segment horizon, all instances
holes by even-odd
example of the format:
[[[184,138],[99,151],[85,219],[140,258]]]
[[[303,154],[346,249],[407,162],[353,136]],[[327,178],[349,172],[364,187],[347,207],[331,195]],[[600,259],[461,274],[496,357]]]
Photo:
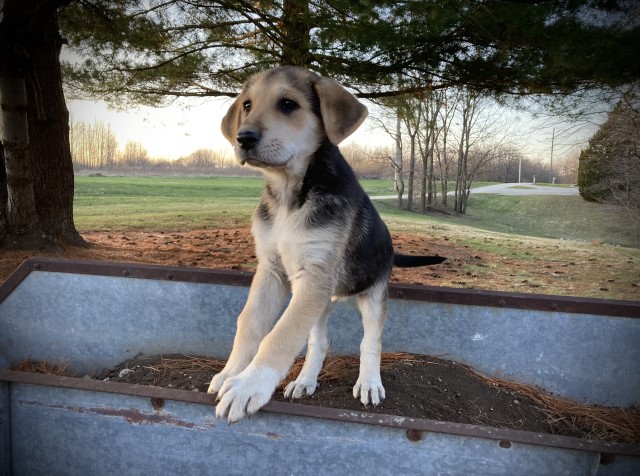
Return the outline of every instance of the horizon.
[[[232,158],[232,147],[220,132],[220,122],[234,98],[209,98],[195,100],[181,99],[168,106],[162,107],[138,106],[125,110],[121,110],[111,107],[103,100],[70,100],[67,106],[73,120],[91,125],[101,123],[108,125],[118,141],[118,150],[122,151],[127,141],[142,143],[152,159],[173,161],[187,156],[200,149],[210,149]],[[544,119],[534,118],[532,113],[503,108],[505,114],[511,115],[511,124],[520,124],[513,145],[521,151],[526,158],[542,162],[550,159],[552,130],[559,125],[548,125]],[[360,128],[340,145],[357,144],[364,147],[395,147],[394,139],[379,125],[380,108],[367,102],[367,106],[373,111]],[[580,129],[578,134],[569,134],[569,143],[564,137],[564,144],[555,143],[554,160],[562,160],[585,146],[598,125]],[[559,123],[569,128],[568,121]]]

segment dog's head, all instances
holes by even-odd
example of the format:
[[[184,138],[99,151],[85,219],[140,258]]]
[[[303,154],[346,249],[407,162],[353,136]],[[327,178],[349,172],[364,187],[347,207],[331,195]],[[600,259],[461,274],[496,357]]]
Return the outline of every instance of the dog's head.
[[[367,108],[335,81],[321,77],[303,68],[287,66],[273,69],[252,76],[245,84],[241,93],[231,106],[222,121],[221,128],[225,137],[234,147],[236,158],[241,164],[247,163],[259,167],[288,167],[310,157],[319,147],[325,138],[336,145],[355,131],[367,115]]]

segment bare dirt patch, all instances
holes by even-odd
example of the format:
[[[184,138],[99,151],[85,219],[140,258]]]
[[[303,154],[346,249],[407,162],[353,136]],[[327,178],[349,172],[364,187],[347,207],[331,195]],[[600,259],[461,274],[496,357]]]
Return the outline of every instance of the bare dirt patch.
[[[406,254],[426,255],[439,255],[449,258],[441,265],[419,268],[394,269],[390,282],[464,288],[610,298],[636,300],[640,297],[640,273],[632,257],[618,257],[618,263],[592,254],[590,248],[557,248],[549,259],[549,252],[534,241],[501,240],[501,253],[492,252],[494,238],[486,238],[477,246],[462,243],[453,236],[444,235],[432,236],[402,232],[392,234],[396,251]],[[59,252],[44,252],[0,250],[0,283],[26,259],[35,256],[151,263],[167,265],[204,268],[254,270],[256,263],[253,240],[248,225],[228,228],[200,229],[175,232],[153,231],[138,231],[82,232],[89,246],[85,248],[70,246]]]

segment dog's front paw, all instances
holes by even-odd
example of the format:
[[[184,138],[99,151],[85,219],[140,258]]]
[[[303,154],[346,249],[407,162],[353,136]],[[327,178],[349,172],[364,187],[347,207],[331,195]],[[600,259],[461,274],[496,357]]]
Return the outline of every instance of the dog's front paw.
[[[301,380],[299,376],[295,381],[290,382],[285,388],[283,393],[285,398],[290,399],[298,399],[304,396],[312,396],[318,386],[317,379],[310,380],[302,379]]]
[[[363,405],[367,406],[370,403],[376,407],[385,397],[385,390],[380,379],[363,379],[359,377],[353,389],[353,396],[357,399],[359,398]]]
[[[280,379],[276,371],[268,367],[253,368],[251,365],[237,376],[226,379],[218,392],[216,411],[216,418],[227,418],[230,423],[235,422],[257,411],[269,401]]]
[[[207,391],[208,394],[214,394],[219,392],[226,380],[238,374],[238,372],[230,372],[225,369],[213,376]]]

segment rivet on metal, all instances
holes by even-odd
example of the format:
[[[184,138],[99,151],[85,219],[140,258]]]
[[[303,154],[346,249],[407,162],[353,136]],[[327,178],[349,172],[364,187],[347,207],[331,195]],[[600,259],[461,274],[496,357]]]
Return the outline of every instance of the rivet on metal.
[[[423,437],[423,432],[419,430],[413,429],[407,429],[406,432],[406,436],[409,441],[416,442],[421,441]]]
[[[163,408],[165,403],[163,398],[151,398],[151,404],[154,410],[158,411],[162,409]]]
[[[614,454],[606,453],[601,453],[600,458],[600,465],[609,465],[614,463],[615,461],[615,456]]]

